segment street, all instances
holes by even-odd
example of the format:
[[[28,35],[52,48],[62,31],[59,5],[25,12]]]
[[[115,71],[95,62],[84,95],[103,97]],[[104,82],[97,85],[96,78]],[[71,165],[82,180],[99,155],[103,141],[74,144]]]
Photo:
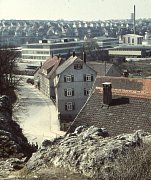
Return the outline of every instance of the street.
[[[17,93],[19,97],[19,104],[18,102],[16,109],[18,109],[14,111],[15,118],[17,118],[20,125],[20,126],[23,130],[24,135],[26,136],[29,142],[38,143],[39,147],[45,139],[49,139],[63,135],[65,133],[60,131],[60,125],[58,120],[56,108],[53,102],[49,98],[42,94],[39,90],[34,87],[34,85],[28,84],[26,82],[27,77],[24,77],[24,78],[19,87],[19,91],[17,91]]]

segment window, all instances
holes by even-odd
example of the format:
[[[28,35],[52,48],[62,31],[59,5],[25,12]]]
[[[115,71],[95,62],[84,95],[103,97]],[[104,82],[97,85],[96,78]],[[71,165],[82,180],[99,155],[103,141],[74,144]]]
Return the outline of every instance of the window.
[[[130,37],[128,37],[128,43],[130,43]]]
[[[65,105],[65,110],[70,111],[74,110],[75,108],[75,104],[72,102],[67,102]]]
[[[84,81],[93,81],[93,74],[84,74]]]
[[[83,65],[81,64],[74,64],[74,69],[75,69],[79,70],[83,68]]]
[[[84,88],[84,96],[88,96],[90,92],[90,89]]]
[[[64,90],[64,95],[67,96],[74,96],[74,89],[70,88],[68,88]]]
[[[68,75],[66,76],[65,74],[64,78],[64,82],[74,82],[74,75]]]

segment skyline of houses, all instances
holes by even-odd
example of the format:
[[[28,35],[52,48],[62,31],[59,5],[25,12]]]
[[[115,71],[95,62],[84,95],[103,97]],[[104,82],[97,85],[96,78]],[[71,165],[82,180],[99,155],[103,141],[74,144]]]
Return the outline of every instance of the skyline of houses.
[[[60,20],[56,21],[46,20],[47,21],[41,20],[0,20],[0,43],[3,45],[11,45],[20,46],[23,44],[29,43],[33,43],[37,42],[42,39],[56,38],[63,37],[77,37],[80,39],[84,39],[85,36],[93,38],[94,37],[99,36],[114,37],[118,37],[125,34],[131,34],[133,31],[133,22],[130,18],[125,20],[118,20],[96,21],[92,21],[88,22],[84,21],[68,21]],[[145,31],[151,34],[151,19],[137,19],[135,24],[136,26],[136,33],[140,35],[145,35]]]

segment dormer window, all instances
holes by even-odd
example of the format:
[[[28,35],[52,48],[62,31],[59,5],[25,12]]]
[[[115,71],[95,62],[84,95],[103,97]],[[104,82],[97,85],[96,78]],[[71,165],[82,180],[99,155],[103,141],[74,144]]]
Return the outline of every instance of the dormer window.
[[[74,64],[74,69],[79,70],[83,68],[83,64]]]

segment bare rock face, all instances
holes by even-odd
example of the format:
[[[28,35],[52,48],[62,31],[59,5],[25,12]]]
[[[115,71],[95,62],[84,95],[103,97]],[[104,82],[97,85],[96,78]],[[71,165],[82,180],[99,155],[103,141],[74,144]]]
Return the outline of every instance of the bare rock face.
[[[18,159],[27,158],[25,157],[29,158],[33,155],[31,154],[36,151],[28,142],[26,137],[23,135],[22,130],[18,124],[14,121],[12,119],[12,111],[10,102],[8,97],[6,96],[4,96],[0,97],[0,161],[1,167],[5,166],[5,164],[7,164],[6,167],[8,168],[1,169],[0,170],[0,176],[1,178],[2,174],[7,174],[10,172],[6,172],[3,170],[9,168],[8,163],[10,162],[9,159],[10,158],[17,158],[19,162],[20,160]],[[13,167],[11,165],[10,171]],[[16,167],[18,166],[14,166],[14,170]],[[20,164],[20,168],[22,167]]]
[[[134,148],[140,146],[144,137],[150,134],[140,131],[130,134],[125,134],[114,137],[108,137],[108,133],[105,129],[97,128],[93,126],[88,128],[84,127],[78,127],[74,133],[68,135],[63,138],[58,138],[51,141],[45,141],[43,145],[45,145],[39,149],[39,151],[34,154],[31,159],[27,162],[26,167],[29,171],[37,171],[43,168],[47,167],[51,164],[57,167],[63,167],[68,169],[72,171],[79,172],[84,175],[88,177],[96,179],[100,179],[105,176],[105,175],[114,164],[115,160],[117,159],[119,155],[123,154],[124,155],[130,148]]]

